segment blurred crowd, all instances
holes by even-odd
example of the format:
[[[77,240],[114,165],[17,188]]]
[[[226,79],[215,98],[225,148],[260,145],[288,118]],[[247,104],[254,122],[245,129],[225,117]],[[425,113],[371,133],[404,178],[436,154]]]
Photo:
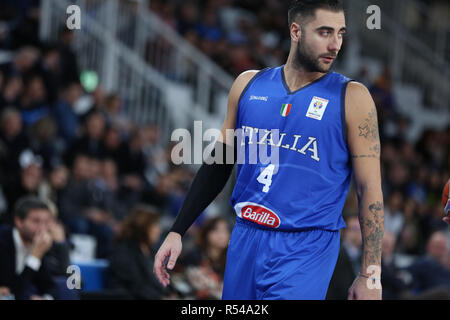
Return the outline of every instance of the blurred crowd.
[[[220,298],[219,292],[224,260],[223,251],[228,242],[228,224],[210,224],[198,244],[190,231],[186,238],[193,252],[186,261],[187,276],[179,281],[181,290],[170,289],[165,290],[158,284],[152,273],[154,250],[159,246],[162,232],[167,232],[176,215],[194,174],[192,169],[173,165],[170,160],[171,145],[161,141],[157,122],[139,126],[128,119],[122,98],[114,92],[107,92],[100,86],[89,92],[81,83],[77,57],[73,50],[73,32],[62,27],[57,43],[41,43],[38,38],[39,12],[38,1],[31,1],[27,10],[21,7],[23,3],[3,2],[0,7],[1,17],[0,47],[6,54],[0,64],[0,254],[10,255],[14,234],[18,233],[23,241],[19,244],[29,253],[39,247],[43,265],[40,271],[48,271],[60,287],[65,287],[66,268],[74,262],[71,254],[84,248],[72,235],[87,235],[95,249],[81,258],[107,259],[109,266],[102,297],[157,299],[190,295],[201,298],[209,297],[209,288],[213,287],[211,297]],[[34,282],[28,278],[31,270],[25,266],[21,272],[4,273],[0,278],[0,296],[8,297],[11,292],[18,299],[39,299],[50,296],[54,298],[74,298],[65,292],[47,290],[46,281]],[[61,256],[56,257],[61,263],[56,272],[47,266],[48,257],[55,246],[61,245]],[[218,255],[211,234],[217,229],[224,234],[219,245],[223,247]],[[26,280],[33,282],[32,290],[16,284]],[[18,204],[25,201],[25,213],[18,216]],[[192,229],[199,227],[205,220],[202,215]],[[48,211],[52,215],[38,214],[41,210]],[[206,270],[210,260],[214,269]],[[12,265],[2,265],[0,270],[5,270]],[[0,264],[7,261],[2,255]]]
[[[127,116],[126,107],[119,94],[104,91],[100,85],[93,91],[87,91],[80,82],[80,71],[73,45],[73,32],[62,27],[57,43],[41,43],[38,37],[39,1],[28,1],[26,11],[21,1],[4,1],[0,6],[0,49],[11,55],[1,55],[0,74],[0,256],[0,297],[23,299],[66,299],[89,298],[88,293],[66,290],[67,267],[74,262],[71,254],[80,245],[72,236],[85,234],[96,243],[91,258],[107,260],[109,265],[104,289],[89,297],[132,299],[220,299],[232,217],[230,208],[216,204],[196,221],[184,238],[184,250],[173,273],[171,287],[163,288],[156,280],[152,271],[154,254],[177,213],[194,174],[192,169],[173,165],[170,160],[171,145],[161,141],[157,122],[138,127]],[[367,83],[377,105],[382,147],[381,155],[385,209],[385,230],[382,281],[386,298],[397,299],[412,297],[447,297],[450,284],[449,238],[447,225],[442,222],[443,211],[440,202],[442,187],[450,176],[450,127],[444,130],[426,129],[418,141],[408,141],[407,136],[410,120],[397,112],[387,69],[374,83]],[[245,70],[283,64],[287,52],[285,4],[278,1],[238,1],[225,0],[182,2],[151,0],[150,7],[189,41],[210,56],[227,71],[235,75]],[[329,299],[345,299],[347,290],[359,269],[361,243],[356,196],[352,186],[344,211],[347,227],[342,233],[341,253],[329,293]],[[42,259],[42,267],[28,258],[31,251]],[[222,194],[218,199],[227,204],[228,197]],[[14,249],[21,262],[14,263]]]

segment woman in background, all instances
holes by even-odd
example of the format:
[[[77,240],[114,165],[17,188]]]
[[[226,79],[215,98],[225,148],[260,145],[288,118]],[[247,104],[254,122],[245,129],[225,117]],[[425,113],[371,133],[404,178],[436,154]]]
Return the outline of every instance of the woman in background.
[[[168,291],[161,286],[153,274],[153,269],[154,245],[159,241],[161,232],[159,224],[159,215],[150,207],[138,204],[122,222],[117,238],[118,242],[113,253],[109,259],[110,265],[108,273],[108,288],[120,291],[123,296],[130,299],[161,299],[168,296]]]
[[[186,278],[193,289],[194,296],[198,299],[221,299],[226,259],[226,254],[230,236],[230,232],[228,224],[226,220],[220,217],[216,217],[208,220],[203,223],[197,236],[196,242],[197,246],[186,255],[183,262],[185,269],[185,274]]]

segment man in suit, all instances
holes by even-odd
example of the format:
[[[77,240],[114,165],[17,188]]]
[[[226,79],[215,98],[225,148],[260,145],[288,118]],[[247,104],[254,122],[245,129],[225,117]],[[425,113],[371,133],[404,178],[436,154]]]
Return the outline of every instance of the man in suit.
[[[19,199],[15,207],[14,216],[14,226],[4,225],[0,230],[0,287],[6,288],[14,295],[15,299],[50,299],[55,298],[56,292],[55,284],[48,269],[47,271],[44,254],[52,247],[52,238],[49,233],[48,229],[51,218],[51,213],[46,203],[33,196],[28,196]]]

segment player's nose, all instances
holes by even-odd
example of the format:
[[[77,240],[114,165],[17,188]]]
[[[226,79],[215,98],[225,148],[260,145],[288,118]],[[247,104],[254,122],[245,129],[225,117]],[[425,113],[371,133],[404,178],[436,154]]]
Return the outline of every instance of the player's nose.
[[[328,48],[329,52],[333,52],[336,56],[339,51],[341,47],[342,43],[341,39],[340,39],[336,36],[331,38],[329,43],[328,44]]]

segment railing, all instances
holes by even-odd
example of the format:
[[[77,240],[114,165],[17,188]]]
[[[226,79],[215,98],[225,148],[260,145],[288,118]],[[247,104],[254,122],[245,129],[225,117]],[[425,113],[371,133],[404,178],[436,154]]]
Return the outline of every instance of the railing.
[[[231,87],[233,79],[199,50],[188,42],[174,30],[148,9],[148,1],[110,0],[86,0],[82,10],[87,12],[91,16],[100,24],[108,28],[123,45],[130,49],[167,79],[177,83],[189,85],[192,89],[192,101],[199,105],[202,110],[213,114],[224,107],[216,104],[217,96],[226,95]]]
[[[205,128],[218,127],[226,109],[226,95],[232,83],[232,79],[200,53],[150,13],[134,9],[131,1],[102,0],[67,1],[63,0],[43,0],[40,5],[42,13],[40,35],[41,39],[55,42],[68,17],[66,10],[69,5],[76,4],[81,8],[81,30],[75,30],[74,47],[80,68],[98,72],[101,86],[109,92],[116,92],[120,94],[127,113],[133,121],[139,124],[148,123],[157,123],[161,129],[162,141],[169,143],[172,130],[179,127],[188,128],[192,125],[194,119],[205,119]],[[148,42],[154,42],[153,54],[156,64],[148,60]],[[168,44],[169,48],[164,52],[164,44]]]
[[[439,110],[448,110],[450,106],[450,68],[447,57],[443,57],[441,52],[434,50],[432,46],[427,44],[410,32],[405,24],[405,9],[416,2],[411,0],[406,1],[362,0],[346,0],[349,15],[348,23],[353,25],[351,32],[356,33],[363,55],[380,59],[390,67],[394,81],[398,83],[405,83],[414,85],[421,89],[426,97],[425,106]],[[370,30],[365,28],[367,19],[366,8],[373,3],[381,8],[381,30]]]

